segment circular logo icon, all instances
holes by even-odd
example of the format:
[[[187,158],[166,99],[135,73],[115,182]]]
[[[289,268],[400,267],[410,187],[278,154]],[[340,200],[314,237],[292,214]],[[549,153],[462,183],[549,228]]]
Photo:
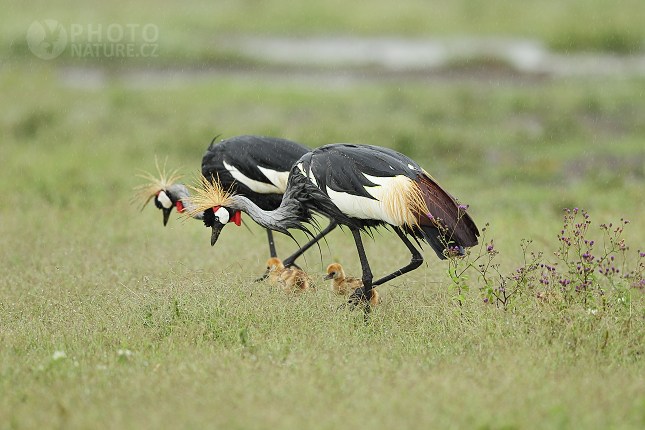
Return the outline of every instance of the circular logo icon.
[[[27,41],[29,48],[33,54],[42,59],[47,60],[55,58],[61,54],[67,45],[67,33],[63,26],[55,20],[47,19],[34,21],[30,26],[27,32]]]

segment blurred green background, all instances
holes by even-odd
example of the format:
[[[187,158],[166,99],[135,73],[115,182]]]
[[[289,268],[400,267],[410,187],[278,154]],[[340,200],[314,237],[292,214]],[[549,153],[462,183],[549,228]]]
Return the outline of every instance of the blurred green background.
[[[315,147],[336,141],[389,146],[416,159],[461,200],[470,204],[478,222],[504,226],[508,217],[544,225],[524,234],[546,235],[547,225],[554,225],[563,206],[582,206],[593,213],[626,216],[640,212],[645,163],[645,104],[643,100],[641,3],[628,0],[612,3],[604,1],[488,2],[471,0],[455,2],[214,2],[118,3],[14,2],[5,5],[0,34],[2,113],[1,117],[4,200],[27,209],[41,205],[77,214],[127,201],[137,168],[152,170],[154,156],[169,157],[170,166],[186,166],[184,173],[196,172],[207,144],[216,135],[256,134],[285,137]],[[400,67],[378,63],[378,46],[370,59],[352,64],[344,53],[336,63],[304,61],[286,45],[260,45],[262,41],[302,42],[314,44],[329,39],[338,50],[357,41],[397,41],[403,43],[439,43],[443,58],[434,65],[414,65],[415,50]],[[29,50],[27,32],[34,21],[53,18],[67,31],[68,44],[58,57],[43,61]],[[105,57],[103,45],[131,43],[134,54],[126,57]],[[135,56],[153,35],[154,57]],[[111,42],[119,28],[125,33],[116,43]]]
[[[542,310],[516,316],[523,335],[507,332],[507,315],[482,312],[476,288],[469,295],[470,310],[456,311],[447,293],[445,269],[429,252],[423,268],[382,289],[387,302],[378,336],[362,331],[360,317],[339,322],[333,297],[289,307],[280,296],[253,295],[250,283],[267,258],[264,232],[257,226],[236,230],[228,226],[215,248],[209,247],[209,232],[199,223],[174,219],[163,229],[160,211],[131,202],[139,168],[153,172],[155,155],[188,175],[198,172],[205,148],[216,135],[256,134],[294,139],[313,148],[336,141],[386,146],[411,156],[466,205],[479,226],[490,223],[487,240],[495,240],[501,272],[521,266],[520,238],[534,239],[534,250],[553,255],[563,207],[585,207],[596,223],[630,219],[627,238],[633,252],[644,245],[645,144],[644,3],[640,1],[334,1],[318,2],[256,1],[165,1],[97,2],[46,1],[4,2],[0,16],[0,213],[0,391],[0,416],[10,416],[0,428],[86,427],[103,421],[105,427],[203,426],[211,421],[237,428],[262,428],[266,423],[285,424],[272,410],[288,411],[307,385],[304,403],[312,415],[300,411],[282,428],[301,428],[315,415],[320,428],[365,422],[342,419],[358,411],[373,427],[392,425],[405,415],[409,427],[423,421],[442,428],[531,428],[542,418],[547,428],[606,428],[620,418],[624,428],[638,428],[645,418],[642,366],[622,352],[642,343],[642,332],[627,335],[629,342],[612,344],[602,360],[596,348],[570,348],[585,339],[575,324],[564,326],[562,339],[547,324],[567,320],[556,310],[543,319]],[[528,70],[490,52],[451,56],[436,66],[389,68],[377,63],[319,64],[271,60],[243,47],[262,40],[300,41],[310,39],[437,41],[450,44],[454,40],[532,44],[547,67]],[[72,57],[70,45],[55,59],[44,60],[31,53],[26,33],[34,21],[57,20],[71,37],[72,25],[81,25],[80,44],[88,44],[87,25],[102,26],[104,44],[108,25],[152,25],[158,29],[156,57],[113,58],[86,54]],[[302,265],[319,278],[330,261],[341,261],[352,276],[361,270],[350,237],[336,230],[318,252],[309,253]],[[365,244],[376,273],[392,271],[409,261],[404,246],[386,230]],[[220,317],[227,320],[226,342],[194,341],[204,326]],[[352,396],[355,388],[363,396],[343,405],[338,415],[327,415],[339,395]],[[361,378],[352,379],[323,363],[329,354]],[[213,417],[203,393],[230,407]],[[583,308],[579,314],[594,343],[599,335]],[[414,385],[429,372],[446,378],[424,387]],[[631,390],[614,389],[608,401],[605,391],[615,376]],[[280,235],[277,248],[283,256],[296,245]],[[423,413],[431,389],[446,394]],[[67,351],[66,365],[49,362],[57,350]],[[624,321],[642,318],[642,307],[625,311]],[[417,328],[436,343],[433,350],[413,334]],[[322,321],[309,345],[308,321]],[[173,400],[184,393],[188,399],[172,416]],[[578,401],[585,388],[585,376],[592,380],[586,403]],[[130,361],[116,352],[130,347],[136,353]],[[138,50],[146,41],[139,32],[131,42]],[[136,408],[159,415],[147,423]],[[406,396],[412,384],[419,396],[416,402]],[[365,349],[346,349],[348,344],[366,344]],[[535,401],[520,401],[528,389]],[[366,379],[376,383],[376,391],[369,391]],[[361,365],[364,360],[374,367],[374,374]],[[208,380],[198,389],[194,377]],[[202,316],[199,300],[209,304]],[[545,372],[554,371],[544,387]],[[230,376],[219,388],[221,374]],[[162,320],[151,329],[148,320]]]

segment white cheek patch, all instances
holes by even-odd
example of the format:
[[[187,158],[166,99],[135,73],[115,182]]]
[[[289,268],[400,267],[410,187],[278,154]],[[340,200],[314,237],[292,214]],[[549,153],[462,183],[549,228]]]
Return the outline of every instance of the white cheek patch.
[[[221,224],[225,224],[228,223],[229,219],[229,215],[228,211],[224,208],[220,207],[214,214],[216,218]]]
[[[165,191],[161,191],[158,195],[157,197],[162,206],[166,209],[168,209],[172,208],[173,204],[169,197],[167,195]]]

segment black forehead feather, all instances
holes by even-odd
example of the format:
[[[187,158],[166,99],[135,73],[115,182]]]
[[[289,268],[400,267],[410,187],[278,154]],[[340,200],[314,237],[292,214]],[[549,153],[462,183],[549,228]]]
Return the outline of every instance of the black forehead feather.
[[[155,206],[159,209],[164,209],[162,204],[161,203],[158,198],[158,193],[156,196],[155,194],[154,200]]]
[[[213,208],[209,208],[204,211],[203,220],[205,226],[208,227],[213,227],[213,226],[215,222],[215,217],[214,213]]]

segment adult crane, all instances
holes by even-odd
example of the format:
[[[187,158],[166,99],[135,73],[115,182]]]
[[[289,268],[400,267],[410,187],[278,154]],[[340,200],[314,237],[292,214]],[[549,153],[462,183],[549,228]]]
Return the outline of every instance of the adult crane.
[[[430,245],[440,259],[446,259],[445,249],[464,255],[464,249],[478,244],[479,230],[465,209],[411,158],[390,149],[369,145],[331,144],[319,148],[302,156],[292,167],[280,206],[274,211],[265,211],[247,198],[224,191],[218,183],[204,180],[191,200],[194,206],[188,213],[202,212],[205,225],[212,228],[211,244],[215,242],[226,222],[241,211],[246,213],[257,223],[266,228],[286,233],[288,229],[308,230],[304,223],[312,223],[312,213],[317,213],[349,228],[353,236],[362,268],[363,288],[357,288],[352,300],[371,300],[373,288],[419,267],[424,258],[407,236]],[[363,245],[360,233],[380,226],[390,226],[412,254],[410,264],[375,281]]]
[[[301,156],[312,150],[308,147],[290,140],[252,135],[243,135],[229,138],[215,143],[216,138],[211,142],[202,159],[201,169],[202,175],[210,180],[217,180],[222,186],[248,198],[261,209],[271,211],[279,207],[285,190],[290,169]],[[174,172],[169,176],[157,166],[161,180],[149,174],[145,178],[151,180],[150,184],[143,185],[139,193],[148,203],[153,197],[156,207],[162,210],[164,227],[174,207],[181,214],[189,204],[190,192],[186,186],[176,182],[180,177]],[[316,242],[318,238],[314,238],[289,257],[282,263],[288,268],[306,250]],[[272,231],[267,229],[270,254],[272,258],[277,257]],[[336,226],[332,223],[318,235],[322,237]],[[239,215],[228,220],[239,226],[242,220]],[[203,213],[197,212],[192,214],[193,218],[202,219]]]

